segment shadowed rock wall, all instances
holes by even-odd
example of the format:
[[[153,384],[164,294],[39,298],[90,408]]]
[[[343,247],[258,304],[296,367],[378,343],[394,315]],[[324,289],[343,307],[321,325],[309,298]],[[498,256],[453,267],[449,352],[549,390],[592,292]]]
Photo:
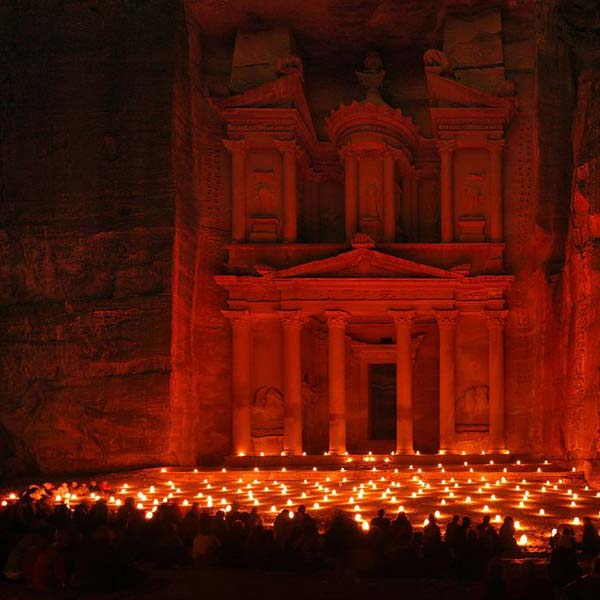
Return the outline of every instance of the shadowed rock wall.
[[[573,169],[568,182],[570,186],[570,204],[568,213],[568,232],[564,256],[564,267],[558,288],[557,306],[560,310],[560,333],[562,340],[561,365],[563,406],[560,422],[569,459],[598,461],[600,446],[600,299],[600,166],[600,5],[590,0],[575,3],[559,2],[556,11],[556,33],[569,48],[576,91],[576,103],[572,112],[570,150]]]
[[[171,144],[174,3],[110,1],[18,3],[0,8],[2,127],[0,207],[0,468],[7,472],[106,469],[160,462],[166,453],[169,416],[171,277],[174,204],[170,150]]]

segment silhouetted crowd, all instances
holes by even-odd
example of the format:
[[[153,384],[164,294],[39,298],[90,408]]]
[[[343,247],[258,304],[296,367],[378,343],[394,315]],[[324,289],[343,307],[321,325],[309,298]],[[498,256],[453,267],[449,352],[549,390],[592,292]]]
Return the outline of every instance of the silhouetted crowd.
[[[498,530],[486,515],[481,522],[474,524],[468,516],[455,516],[442,528],[433,514],[423,528],[416,529],[403,511],[389,519],[382,508],[368,525],[339,510],[328,522],[318,522],[301,504],[295,512],[285,508],[276,517],[272,527],[265,526],[257,509],[244,513],[235,504],[227,511],[210,512],[196,504],[184,508],[174,500],[159,504],[151,514],[137,508],[135,498],[127,497],[120,506],[112,508],[105,501],[81,502],[73,508],[54,502],[51,495],[30,490],[0,510],[0,562],[5,579],[24,584],[40,592],[67,589],[79,591],[109,591],[135,584],[143,579],[142,565],[167,568],[180,565],[301,572],[330,571],[336,574],[352,573],[370,577],[454,577],[466,580],[484,580],[486,598],[503,598],[506,585],[502,558],[522,558],[526,551],[517,545],[514,520],[508,515]],[[550,557],[547,572],[541,579],[532,564],[525,567],[524,597],[539,597],[542,590],[560,589],[572,597],[600,597],[600,539],[595,525],[586,517],[579,542],[570,526],[566,526],[550,539]],[[583,577],[580,565],[591,560],[591,571]]]

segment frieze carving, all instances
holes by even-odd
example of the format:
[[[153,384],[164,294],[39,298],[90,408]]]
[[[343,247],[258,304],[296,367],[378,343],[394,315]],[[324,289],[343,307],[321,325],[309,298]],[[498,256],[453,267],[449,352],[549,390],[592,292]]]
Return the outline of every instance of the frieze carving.
[[[299,289],[292,293],[286,293],[284,297],[288,300],[330,300],[334,301],[357,300],[387,300],[391,301],[396,300],[413,300],[420,297],[425,297],[432,300],[445,300],[450,298],[444,290],[436,291],[429,289],[418,290],[413,288],[406,290],[400,288],[396,290],[382,289],[362,289],[354,287],[337,287],[334,289],[320,289],[315,287],[308,291],[304,288]]]

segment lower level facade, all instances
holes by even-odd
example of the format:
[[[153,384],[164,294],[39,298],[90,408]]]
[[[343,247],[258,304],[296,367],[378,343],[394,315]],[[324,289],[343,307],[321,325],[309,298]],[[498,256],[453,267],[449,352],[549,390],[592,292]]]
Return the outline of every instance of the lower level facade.
[[[427,255],[428,248],[399,246],[375,249],[373,241],[359,236],[348,250],[320,249],[332,255],[280,268],[272,265],[277,261],[265,245],[230,246],[229,270],[238,273],[216,276],[217,283],[228,291],[228,308],[222,312],[231,324],[231,350],[232,454],[238,456],[367,453],[463,453],[507,451],[505,425],[504,327],[509,313],[505,297],[513,277],[500,274],[471,274],[471,264],[445,268],[402,257],[416,252]],[[461,251],[459,244],[433,247],[432,262],[445,262]],[[489,255],[493,245],[481,244],[482,255]],[[268,255],[271,265],[262,262]]]

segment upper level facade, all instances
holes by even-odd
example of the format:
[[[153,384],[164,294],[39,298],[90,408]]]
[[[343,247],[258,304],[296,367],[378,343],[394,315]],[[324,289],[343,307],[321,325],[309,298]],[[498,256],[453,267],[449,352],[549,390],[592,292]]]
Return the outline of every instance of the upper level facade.
[[[210,99],[224,121],[226,134],[223,141],[231,155],[231,241],[227,268],[230,273],[256,275],[262,264],[278,269],[335,255],[355,242],[375,244],[383,252],[443,269],[466,268],[473,275],[504,274],[504,210],[502,176],[503,151],[506,132],[516,114],[518,102],[514,87],[508,79],[498,82],[493,93],[457,80],[445,55],[436,49],[424,53],[423,66],[429,100],[431,135],[425,137],[413,119],[385,101],[382,94],[386,73],[380,54],[369,50],[355,76],[363,91],[362,97],[338,105],[325,119],[326,138],[317,135],[305,93],[303,63],[284,42],[273,46],[274,31],[237,35],[231,81],[232,95]],[[262,51],[270,56],[272,70],[252,79],[235,62]]]

